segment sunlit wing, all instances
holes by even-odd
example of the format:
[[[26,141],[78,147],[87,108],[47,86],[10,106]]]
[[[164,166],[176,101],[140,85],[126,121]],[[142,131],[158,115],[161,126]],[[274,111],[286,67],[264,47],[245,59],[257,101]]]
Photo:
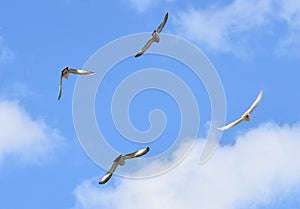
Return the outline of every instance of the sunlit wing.
[[[245,119],[242,117],[237,120],[223,127],[217,128],[217,129],[222,131],[227,130],[235,126],[243,121]]]
[[[69,69],[69,72],[74,74],[87,75],[91,75],[95,73],[93,72],[87,71],[74,69]]]
[[[148,146],[147,148],[138,150],[138,151],[128,154],[124,155],[124,159],[127,159],[139,157],[144,155],[149,152],[150,148]]]
[[[164,27],[168,19],[168,12],[167,12],[162,22],[157,29],[157,32],[160,33]]]
[[[258,97],[256,99],[249,109],[244,113],[246,114],[250,114],[256,107],[260,102],[262,98],[263,94],[262,90],[260,90]]]
[[[63,77],[61,74],[60,79],[59,89],[58,96],[58,100],[60,100],[62,93],[62,83]]]
[[[109,170],[103,177],[100,181],[99,184],[104,184],[109,181],[116,169],[118,165],[118,164],[116,161],[111,167]]]
[[[142,55],[143,53],[144,55],[144,53],[151,45],[154,41],[154,39],[152,38],[149,40],[148,41],[145,45],[135,56],[136,57],[138,57]]]

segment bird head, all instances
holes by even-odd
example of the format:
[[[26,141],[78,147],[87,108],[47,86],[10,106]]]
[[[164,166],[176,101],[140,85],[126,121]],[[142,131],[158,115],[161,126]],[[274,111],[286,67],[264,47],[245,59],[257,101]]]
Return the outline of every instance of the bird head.
[[[246,114],[244,117],[245,120],[249,122],[250,120],[250,114]]]
[[[69,75],[69,71],[68,67],[65,67],[62,71],[62,76],[67,79],[68,79]]]

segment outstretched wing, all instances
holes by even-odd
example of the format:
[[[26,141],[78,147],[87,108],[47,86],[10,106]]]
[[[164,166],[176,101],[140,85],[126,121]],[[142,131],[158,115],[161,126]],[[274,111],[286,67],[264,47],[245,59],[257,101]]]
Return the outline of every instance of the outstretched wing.
[[[256,107],[260,102],[262,98],[263,93],[261,89],[259,93],[259,94],[254,102],[251,106],[245,113],[246,114],[250,114]]]
[[[144,53],[151,45],[154,41],[154,40],[152,37],[146,44],[135,56],[136,57],[138,57],[142,55],[143,53],[144,55]]]
[[[150,148],[148,146],[147,148],[138,150],[138,151],[128,154],[124,155],[124,159],[127,159],[139,157],[144,155],[149,152]]]
[[[235,126],[243,121],[245,119],[242,117],[237,120],[223,127],[217,128],[217,129],[222,131],[227,130]]]
[[[91,75],[95,73],[95,72],[81,70],[73,69],[69,69],[69,72],[74,74],[87,75]]]
[[[100,181],[99,184],[104,184],[109,181],[116,169],[118,165],[118,162],[115,162],[111,167],[109,170],[103,177]]]
[[[157,29],[157,32],[160,33],[164,27],[168,19],[168,12],[167,12],[162,22]]]
[[[59,89],[58,96],[58,100],[60,100],[62,93],[62,83],[63,77],[61,74],[60,79]]]

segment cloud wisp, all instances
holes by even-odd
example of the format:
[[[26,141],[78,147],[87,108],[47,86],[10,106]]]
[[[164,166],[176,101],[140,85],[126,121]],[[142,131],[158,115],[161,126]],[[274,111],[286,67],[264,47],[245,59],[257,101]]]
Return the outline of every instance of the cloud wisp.
[[[4,40],[2,36],[0,34],[0,63],[3,63],[11,60],[14,59],[15,56],[11,49],[10,49],[4,44]]]
[[[240,56],[248,56],[252,53],[251,49],[253,43],[258,44],[267,37],[275,37],[277,40],[275,51],[280,52],[276,54],[282,54],[291,47],[299,49],[300,45],[299,39],[300,35],[299,24],[300,26],[300,7],[299,2],[289,0],[285,1],[267,0],[265,1],[235,0],[224,6],[211,6],[204,9],[198,9],[191,7],[184,11],[179,12],[173,23],[177,29],[176,31],[178,34],[203,44],[211,50],[226,53],[231,53]],[[275,29],[275,24],[282,24],[288,27],[284,30]]]
[[[213,157],[205,165],[199,165],[199,151],[204,143],[201,139],[198,147],[197,145],[191,153],[179,166],[167,173],[157,177],[139,180],[125,179],[115,179],[115,184],[107,185],[102,187],[97,184],[97,179],[88,180],[77,186],[74,192],[76,199],[75,209],[114,208],[118,209],[127,208],[165,208],[169,209],[190,208],[223,209],[246,208],[252,208],[259,204],[266,205],[270,204],[277,198],[281,196],[286,196],[291,190],[300,186],[300,160],[299,156],[300,138],[300,122],[291,126],[286,125],[281,126],[271,123],[267,123],[240,135],[236,139],[236,143],[232,146],[227,146],[219,147]],[[167,166],[168,162],[155,162],[153,165],[146,165],[140,170],[155,169],[155,164],[158,166]],[[181,148],[174,152],[174,156],[180,153]]]
[[[156,1],[150,0],[127,0],[129,4],[133,6],[137,11],[141,13],[146,11],[150,9],[155,5],[158,3],[166,2],[167,3],[173,1],[171,0]]]
[[[40,163],[41,160],[46,158],[47,154],[49,154],[56,148],[62,144],[62,137],[58,133],[58,131],[47,126],[45,122],[41,120],[35,120],[31,118],[29,114],[17,101],[5,100],[0,100],[0,165],[4,163],[7,158],[12,157],[19,162],[24,163],[34,162],[35,163]]]
[[[280,0],[281,4],[279,15],[280,19],[282,19],[286,24],[288,28],[288,29],[285,35],[279,42],[278,47],[276,52],[280,55],[285,55],[300,56],[300,6],[300,2],[298,1],[286,0],[288,1],[281,1]]]

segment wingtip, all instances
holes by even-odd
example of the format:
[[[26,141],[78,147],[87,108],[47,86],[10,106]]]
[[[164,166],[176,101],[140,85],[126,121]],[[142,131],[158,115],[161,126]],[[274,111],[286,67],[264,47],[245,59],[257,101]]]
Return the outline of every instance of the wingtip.
[[[61,97],[61,94],[59,94],[57,100],[59,101]]]
[[[150,147],[145,147],[147,148],[141,149],[139,150],[134,153],[134,157],[139,157],[144,155],[148,153],[150,149]]]
[[[227,126],[222,126],[224,127],[218,127],[217,129],[220,131],[225,131],[229,129],[231,127]]]
[[[149,152],[150,151],[150,147],[145,147],[147,148],[140,150],[143,151],[143,155]]]
[[[141,56],[141,54],[136,54],[134,57],[136,58]]]
[[[168,19],[168,12],[167,12],[164,18],[167,22]]]
[[[146,147],[143,155],[147,154],[150,150],[150,147]]]
[[[99,182],[99,184],[104,184],[108,182],[112,176],[112,173],[107,173]]]

